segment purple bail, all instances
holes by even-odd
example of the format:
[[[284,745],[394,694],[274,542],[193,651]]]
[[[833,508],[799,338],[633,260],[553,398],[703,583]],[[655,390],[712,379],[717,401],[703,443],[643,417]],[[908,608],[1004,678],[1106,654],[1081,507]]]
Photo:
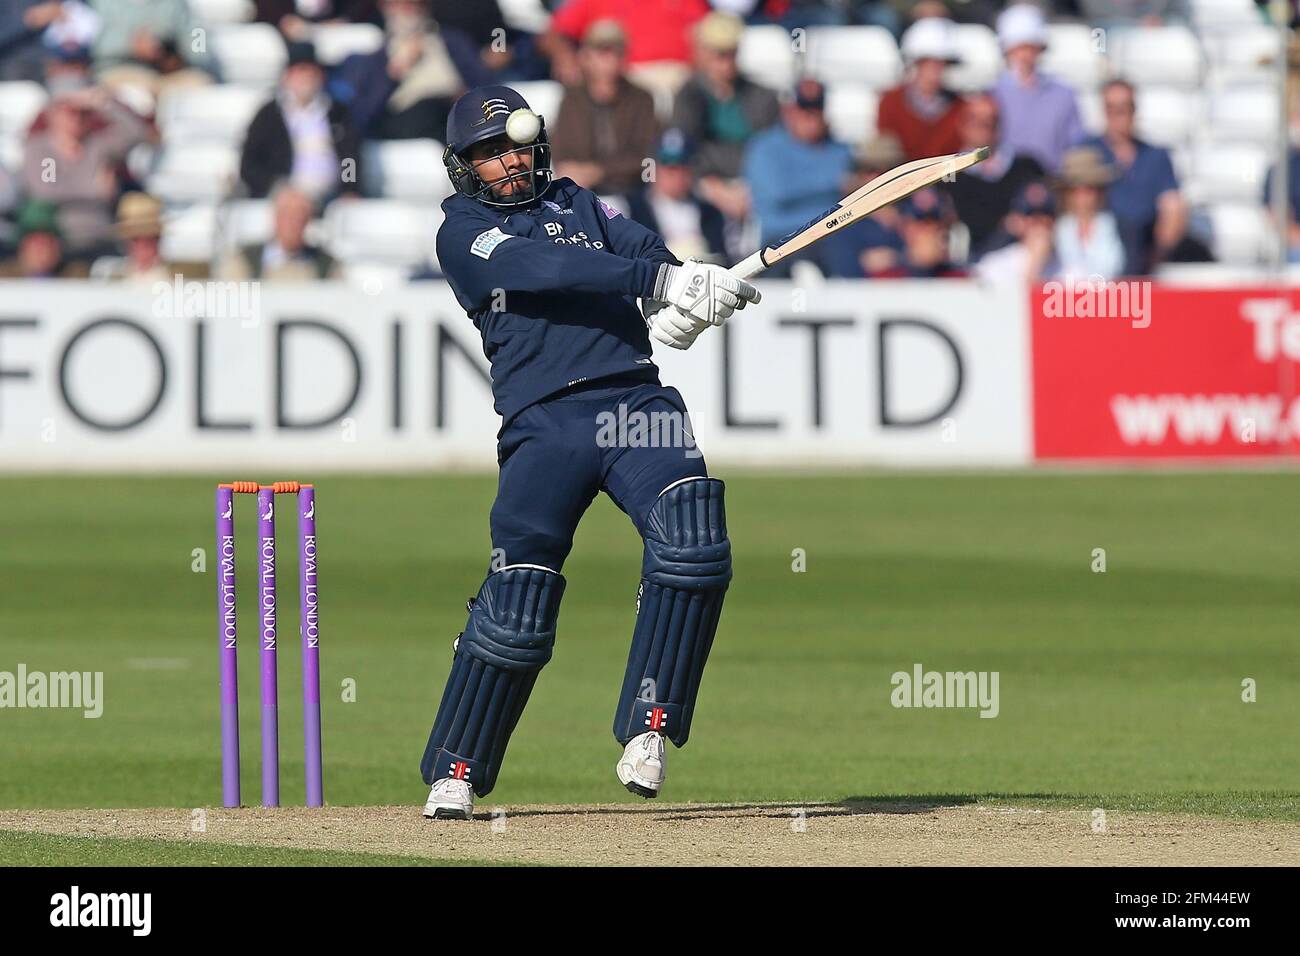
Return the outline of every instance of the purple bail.
[[[257,493],[258,515],[258,619],[260,640],[262,725],[262,802],[265,807],[279,806],[279,790],[276,595],[275,524],[275,497],[272,487],[263,487]]]
[[[220,710],[223,807],[236,807],[240,806],[240,766],[238,696],[235,549],[233,504],[234,493],[231,487],[217,487],[215,509],[216,523],[217,598],[220,669]]]
[[[318,601],[317,584],[317,549],[314,487],[302,487],[297,497],[300,546],[300,626],[302,649],[302,680],[306,797],[307,807],[323,806],[323,785],[320,698]]]

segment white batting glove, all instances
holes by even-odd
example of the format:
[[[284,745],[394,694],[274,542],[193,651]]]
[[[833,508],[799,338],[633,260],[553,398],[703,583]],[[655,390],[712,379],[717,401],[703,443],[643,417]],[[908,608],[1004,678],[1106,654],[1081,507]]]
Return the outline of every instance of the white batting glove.
[[[684,350],[690,348],[703,330],[709,327],[709,323],[685,314],[675,308],[670,307],[657,312],[650,321],[650,335],[657,341],[674,348]]]
[[[761,296],[753,285],[732,275],[723,267],[688,259],[682,266],[662,265],[657,276],[654,298],[668,303],[687,315],[711,325],[721,325],[736,311],[744,308],[747,304],[760,301]]]

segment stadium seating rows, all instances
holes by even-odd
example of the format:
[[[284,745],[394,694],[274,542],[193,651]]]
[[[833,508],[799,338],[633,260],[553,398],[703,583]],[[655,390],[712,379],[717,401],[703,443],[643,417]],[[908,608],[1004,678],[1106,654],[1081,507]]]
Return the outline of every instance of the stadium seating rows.
[[[1276,156],[1279,106],[1273,63],[1278,51],[1277,33],[1260,23],[1252,0],[1192,0],[1190,25],[1136,26],[1104,30],[1077,23],[1052,24],[1044,68],[1074,85],[1086,126],[1101,130],[1100,86],[1112,75],[1129,80],[1137,89],[1139,135],[1168,149],[1196,216],[1212,225],[1216,253],[1225,263],[1258,263],[1268,219],[1259,201],[1266,172]],[[165,249],[207,260],[223,242],[217,223],[261,221],[262,216],[230,211],[254,208],[234,197],[240,145],[249,120],[276,82],[285,62],[285,45],[272,25],[244,21],[252,14],[250,0],[190,0],[198,21],[207,24],[222,84],[168,93],[155,106],[162,141],[155,155],[139,158],[148,188],[163,200],[169,213]],[[879,94],[900,79],[903,67],[897,44],[888,30],[874,26],[810,28],[796,50],[787,31],[775,26],[750,26],[744,34],[739,56],[741,70],[756,82],[782,90],[804,71],[827,83],[827,110],[833,136],[856,145],[874,136]],[[409,235],[401,231],[418,216],[426,216],[450,190],[441,168],[441,144],[431,139],[366,144],[363,188],[374,199],[328,210],[323,225],[331,251],[349,261],[420,264],[432,253],[429,220]],[[0,83],[0,165],[17,170],[27,127],[46,102],[46,90],[33,82]],[[994,31],[977,23],[957,29],[963,62],[950,68],[949,85],[962,92],[989,88],[1003,65]],[[322,62],[336,64],[349,54],[374,50],[382,43],[382,31],[368,24],[332,24],[316,27],[313,38]],[[557,82],[520,83],[519,89],[543,116],[554,116],[563,91]],[[532,0],[501,4],[509,21],[534,24],[540,7]],[[376,228],[378,217],[388,217],[384,229]]]

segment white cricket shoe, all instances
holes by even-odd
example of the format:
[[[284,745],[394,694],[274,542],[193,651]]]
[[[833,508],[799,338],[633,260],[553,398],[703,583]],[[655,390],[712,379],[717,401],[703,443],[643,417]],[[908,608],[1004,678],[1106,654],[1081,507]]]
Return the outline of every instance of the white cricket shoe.
[[[632,793],[648,798],[656,798],[666,775],[666,757],[663,734],[652,731],[640,734],[627,743],[622,756],[616,765],[616,773],[620,782]]]
[[[435,780],[423,810],[423,816],[430,819],[443,819],[468,820],[472,818],[474,795],[468,782],[451,778]]]

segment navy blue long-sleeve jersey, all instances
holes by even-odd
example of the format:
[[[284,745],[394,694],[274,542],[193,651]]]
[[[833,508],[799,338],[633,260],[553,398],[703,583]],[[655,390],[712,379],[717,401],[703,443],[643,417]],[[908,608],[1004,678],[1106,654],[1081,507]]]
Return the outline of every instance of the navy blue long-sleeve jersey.
[[[455,295],[481,333],[485,355],[490,362],[495,409],[507,424],[521,409],[577,383],[632,372],[657,382],[647,325],[635,299],[654,297],[657,272],[662,263],[680,264],[657,235],[608,207],[592,192],[565,178],[556,179],[541,199],[517,208],[495,208],[458,194],[443,201],[445,220],[436,238],[439,263]]]

